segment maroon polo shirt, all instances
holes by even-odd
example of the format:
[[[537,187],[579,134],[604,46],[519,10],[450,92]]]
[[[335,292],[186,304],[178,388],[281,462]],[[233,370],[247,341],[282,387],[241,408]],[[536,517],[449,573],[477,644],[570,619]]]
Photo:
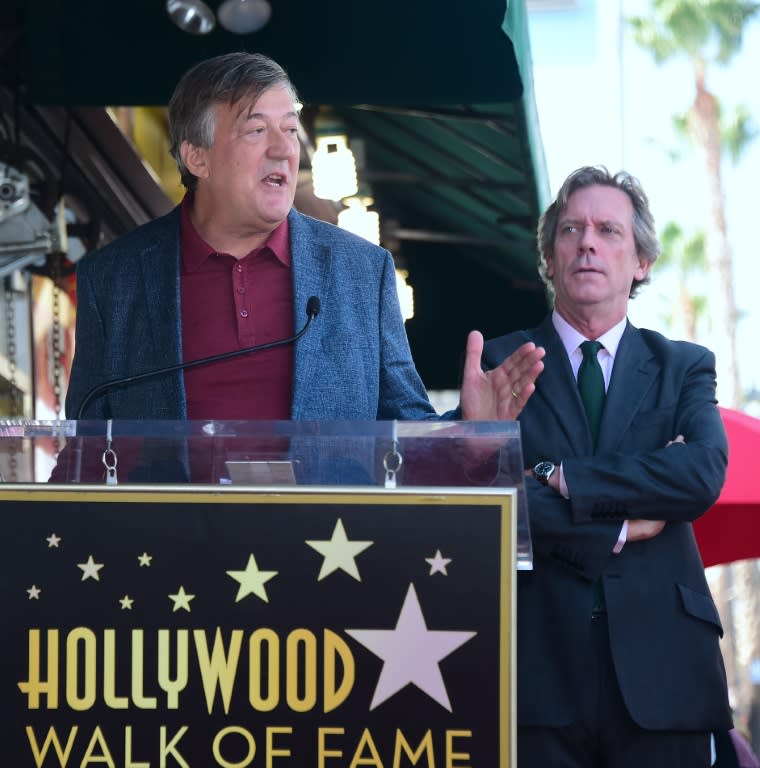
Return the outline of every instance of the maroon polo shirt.
[[[186,195],[181,208],[181,262],[180,283],[183,359],[187,361],[293,336],[293,295],[288,224],[287,219],[273,231],[265,244],[240,259],[216,251],[204,241],[193,226],[190,216],[190,195]],[[278,420],[290,418],[293,371],[293,345],[252,353],[184,371],[188,416],[192,420],[219,419],[265,419]]]

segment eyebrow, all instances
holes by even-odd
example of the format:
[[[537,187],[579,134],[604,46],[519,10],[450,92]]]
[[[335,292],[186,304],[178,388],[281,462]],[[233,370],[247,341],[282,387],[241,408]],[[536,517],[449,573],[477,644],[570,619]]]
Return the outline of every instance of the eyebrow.
[[[265,120],[268,117],[272,117],[262,112],[250,112],[244,115],[246,120],[257,119]],[[297,111],[293,110],[283,114],[279,119],[283,119],[294,118],[298,119],[299,116]]]
[[[606,218],[608,219],[596,220],[593,221],[594,226],[607,226],[621,228],[626,227],[622,221],[612,218]],[[559,219],[559,225],[578,224],[582,224],[585,219],[568,217]]]

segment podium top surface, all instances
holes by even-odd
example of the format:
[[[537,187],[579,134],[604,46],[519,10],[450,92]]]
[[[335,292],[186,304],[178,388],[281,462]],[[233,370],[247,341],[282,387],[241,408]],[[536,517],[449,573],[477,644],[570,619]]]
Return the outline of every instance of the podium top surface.
[[[524,474],[519,423],[514,421],[245,421],[60,421],[0,420],[0,482],[10,484],[36,483],[91,486],[116,485],[124,487],[152,484],[180,486],[218,486],[288,488],[308,486],[394,489],[407,488],[460,488],[515,489],[517,494],[517,536],[525,553],[531,551],[524,490]]]

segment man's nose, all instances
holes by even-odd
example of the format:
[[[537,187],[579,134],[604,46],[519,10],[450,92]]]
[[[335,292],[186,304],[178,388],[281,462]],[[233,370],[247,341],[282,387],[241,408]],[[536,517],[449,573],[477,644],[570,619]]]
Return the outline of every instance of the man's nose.
[[[581,227],[580,236],[578,242],[580,252],[585,252],[589,250],[594,250],[596,241],[594,228],[590,225],[585,225]]]
[[[276,133],[273,136],[268,148],[268,152],[272,157],[286,159],[292,157],[298,150],[298,143],[292,139],[290,134]]]

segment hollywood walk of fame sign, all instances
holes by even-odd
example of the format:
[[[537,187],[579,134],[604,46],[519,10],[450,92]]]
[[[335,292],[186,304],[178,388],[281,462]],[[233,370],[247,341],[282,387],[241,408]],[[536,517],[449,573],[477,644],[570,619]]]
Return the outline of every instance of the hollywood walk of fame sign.
[[[514,751],[514,493],[508,489],[341,490],[313,488],[274,493],[233,490],[48,490],[37,485],[32,491],[2,489],[0,501],[6,546],[2,569],[3,653],[0,662],[0,693],[3,705],[2,742],[5,762],[17,766],[110,766],[128,768],[343,766],[508,767]]]

